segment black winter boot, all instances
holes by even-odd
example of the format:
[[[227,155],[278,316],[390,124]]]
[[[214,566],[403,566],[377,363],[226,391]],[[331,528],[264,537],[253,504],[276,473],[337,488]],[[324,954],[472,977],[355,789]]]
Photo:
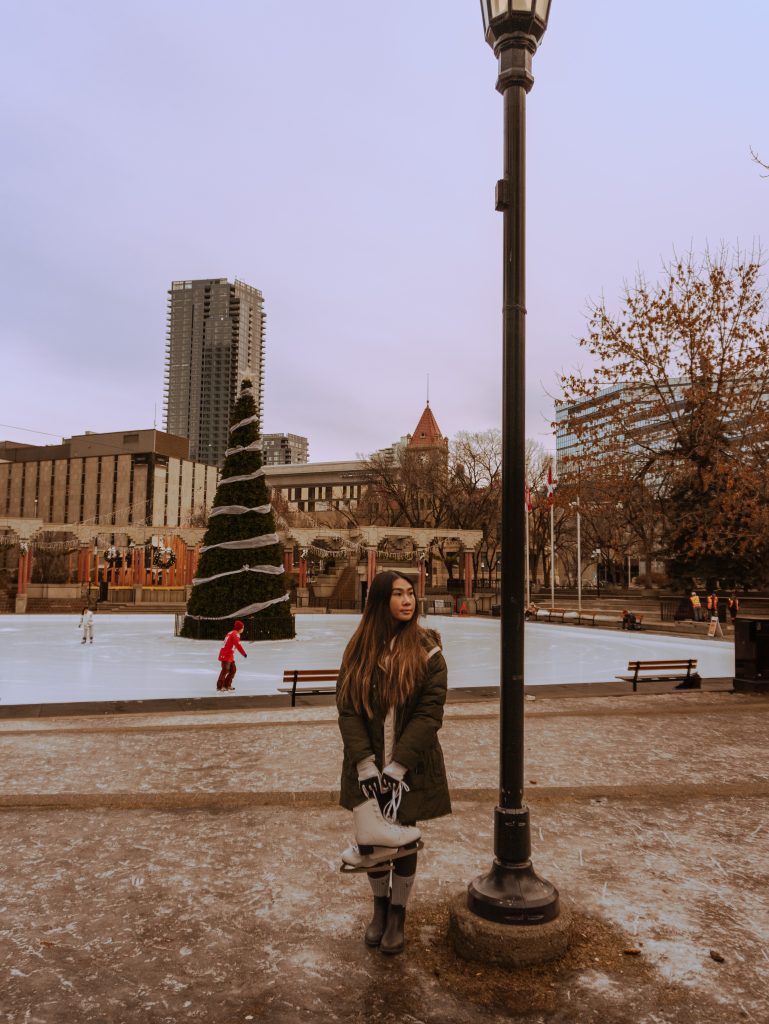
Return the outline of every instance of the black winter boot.
[[[380,952],[390,955],[400,954],[404,948],[404,938],[405,906],[390,903],[388,911],[386,926],[379,945]]]
[[[374,896],[374,910],[372,919],[365,932],[364,940],[367,946],[374,947],[379,946],[387,923],[389,903],[389,897],[384,897]]]

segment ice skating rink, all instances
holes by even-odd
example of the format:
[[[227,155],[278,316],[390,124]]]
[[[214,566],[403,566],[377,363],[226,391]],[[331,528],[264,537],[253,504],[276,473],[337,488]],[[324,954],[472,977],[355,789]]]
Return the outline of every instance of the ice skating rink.
[[[14,704],[206,696],[215,693],[219,642],[187,640],[173,637],[173,617],[164,615],[95,615],[93,645],[82,645],[77,616],[0,616],[0,700],[5,706]],[[612,681],[615,675],[626,670],[628,659],[696,657],[702,677],[726,677],[734,675],[734,650],[731,642],[532,623],[526,625],[526,685]],[[285,668],[337,668],[342,652],[358,621],[357,615],[296,615],[297,636],[294,640],[247,644],[248,660],[237,656],[236,692],[246,695],[275,694]],[[428,617],[423,624],[441,631],[451,688],[499,685],[499,619]]]

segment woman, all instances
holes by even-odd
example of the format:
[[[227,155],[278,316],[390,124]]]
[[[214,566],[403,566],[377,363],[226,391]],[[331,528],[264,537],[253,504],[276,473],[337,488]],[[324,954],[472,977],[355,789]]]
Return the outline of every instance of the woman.
[[[344,750],[340,804],[351,811],[375,794],[381,807],[399,807],[398,818],[402,825],[416,825],[416,821],[435,818],[452,812],[441,747],[436,735],[442,724],[447,685],[447,670],[437,633],[418,626],[417,602],[411,582],[394,571],[378,573],[371,585],[361,621],[345,651],[337,683],[337,703]],[[367,872],[374,898],[374,915],[365,933],[365,943],[389,954],[399,954],[404,946],[405,909],[416,873],[417,851]]]
[[[243,657],[248,657],[240,643],[240,637],[244,629],[244,623],[238,619],[234,624],[233,630],[226,635],[224,644],[219,653],[218,658],[221,664],[221,668],[217,684],[217,691],[233,692],[235,688],[232,684],[236,671],[234,650],[237,649]]]

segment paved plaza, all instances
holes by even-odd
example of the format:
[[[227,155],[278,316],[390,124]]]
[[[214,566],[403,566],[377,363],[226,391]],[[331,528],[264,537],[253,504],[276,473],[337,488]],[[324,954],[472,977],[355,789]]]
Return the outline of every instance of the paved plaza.
[[[580,1024],[726,1024],[769,1020],[769,903],[767,896],[769,766],[766,755],[769,700],[722,690],[610,697],[570,688],[571,696],[527,700],[527,779],[536,869],[556,884],[574,912],[574,942],[565,960],[513,973],[457,960],[445,939],[450,898],[490,864],[498,751],[498,706],[486,699],[448,705],[442,737],[454,802],[454,815],[428,824],[408,920],[406,954],[390,961],[360,941],[370,901],[364,877],[339,875],[339,852],[350,839],[351,818],[335,804],[341,750],[333,707],[238,709],[191,713],[0,720],[0,853],[4,867],[0,937],[0,1021],[7,1024],[117,1024],[359,1022],[372,1024],[517,1021]]]

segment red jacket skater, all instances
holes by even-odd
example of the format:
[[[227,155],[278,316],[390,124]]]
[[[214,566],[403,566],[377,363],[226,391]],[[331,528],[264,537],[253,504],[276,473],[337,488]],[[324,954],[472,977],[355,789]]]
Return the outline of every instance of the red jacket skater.
[[[240,642],[240,631],[236,628],[229,632],[225,638],[224,645],[221,649],[218,656],[218,660],[222,662],[234,662],[234,648],[242,655],[247,656]]]

